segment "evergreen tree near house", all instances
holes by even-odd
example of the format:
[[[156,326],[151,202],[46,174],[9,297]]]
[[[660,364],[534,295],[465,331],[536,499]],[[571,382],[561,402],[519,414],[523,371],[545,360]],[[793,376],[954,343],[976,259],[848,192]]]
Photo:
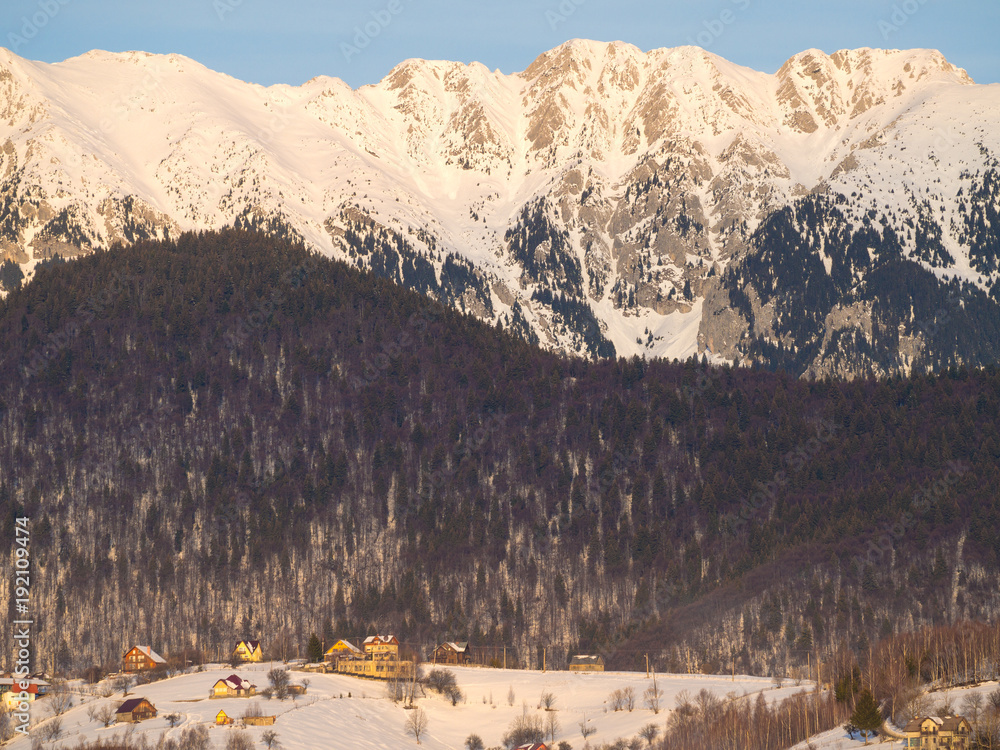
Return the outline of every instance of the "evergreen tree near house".
[[[872,694],[868,689],[863,689],[859,696],[850,720],[851,724],[864,734],[866,746],[868,744],[869,736],[874,733],[881,727],[883,720],[880,710]]]
[[[323,653],[322,644],[318,636],[314,632],[310,637],[307,648],[308,656],[310,663],[316,663],[323,660]]]

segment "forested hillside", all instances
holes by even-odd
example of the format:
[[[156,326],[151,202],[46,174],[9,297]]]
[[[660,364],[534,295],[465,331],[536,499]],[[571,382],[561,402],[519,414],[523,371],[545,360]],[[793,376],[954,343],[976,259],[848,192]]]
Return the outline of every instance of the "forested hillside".
[[[419,648],[450,638],[507,646],[510,661],[534,665],[544,645],[550,667],[576,651],[605,653],[611,667],[636,667],[647,651],[658,669],[779,672],[845,645],[863,650],[888,632],[997,614],[1000,604],[1000,373],[955,371],[906,379],[807,382],[775,373],[685,363],[564,359],[377,278],[271,237],[229,231],[134,245],[39,269],[33,281],[0,301],[0,502],[5,538],[12,539],[15,516],[30,516],[39,666],[67,669],[114,661],[133,642],[151,643],[161,652],[227,649],[242,636],[305,646],[311,632],[355,636],[380,628]]]

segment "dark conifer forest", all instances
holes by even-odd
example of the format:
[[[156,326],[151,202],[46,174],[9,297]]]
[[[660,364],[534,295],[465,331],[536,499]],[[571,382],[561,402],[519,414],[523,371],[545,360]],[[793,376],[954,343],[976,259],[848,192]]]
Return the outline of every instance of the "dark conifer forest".
[[[424,652],[445,638],[506,647],[511,664],[535,665],[544,646],[551,666],[578,652],[604,654],[611,668],[636,668],[648,653],[656,669],[783,674],[845,650],[861,653],[890,634],[997,617],[1000,606],[1000,373],[994,368],[879,380],[806,381],[783,374],[686,362],[564,358],[396,286],[275,238],[234,230],[120,247],[44,268],[0,302],[0,514],[5,538],[13,539],[15,517],[30,516],[39,667],[71,670],[115,662],[130,644],[151,643],[164,655],[194,648],[211,655],[246,636],[304,651],[311,633],[342,637],[389,631]],[[9,576],[0,591],[11,602]]]

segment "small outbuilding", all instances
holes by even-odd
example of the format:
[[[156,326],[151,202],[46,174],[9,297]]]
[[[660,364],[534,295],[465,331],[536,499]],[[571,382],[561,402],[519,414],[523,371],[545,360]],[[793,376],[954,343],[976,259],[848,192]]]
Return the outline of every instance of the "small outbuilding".
[[[575,655],[572,659],[569,665],[569,671],[580,672],[603,672],[605,668],[604,659],[599,655]]]
[[[145,698],[141,697],[127,700],[120,705],[115,714],[116,721],[120,723],[137,723],[144,720],[155,718],[157,715],[157,711],[153,704]]]
[[[228,716],[224,710],[220,710],[216,716],[216,725],[228,725],[233,723],[233,719]]]

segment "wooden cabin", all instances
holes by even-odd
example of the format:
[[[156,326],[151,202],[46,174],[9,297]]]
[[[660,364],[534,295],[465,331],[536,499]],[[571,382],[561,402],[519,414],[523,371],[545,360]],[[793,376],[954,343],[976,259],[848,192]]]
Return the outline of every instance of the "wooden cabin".
[[[241,640],[236,645],[232,653],[232,658],[237,661],[258,663],[263,661],[262,649],[259,640]]]
[[[162,657],[152,650],[150,646],[145,646],[135,645],[123,655],[122,662],[122,671],[126,673],[133,673],[152,670],[162,666],[166,666],[166,660]]]
[[[144,720],[155,718],[157,715],[157,711],[151,702],[144,698],[140,697],[127,700],[118,707],[115,716],[118,723],[137,723]]]
[[[469,663],[469,646],[468,642],[447,642],[438,646],[433,653],[432,662],[439,664],[445,664],[460,665]]]
[[[569,665],[569,671],[580,672],[603,672],[605,668],[604,659],[599,655],[578,655],[573,657]]]
[[[233,719],[227,715],[224,710],[220,710],[216,716],[216,725],[228,725],[233,723]]]

